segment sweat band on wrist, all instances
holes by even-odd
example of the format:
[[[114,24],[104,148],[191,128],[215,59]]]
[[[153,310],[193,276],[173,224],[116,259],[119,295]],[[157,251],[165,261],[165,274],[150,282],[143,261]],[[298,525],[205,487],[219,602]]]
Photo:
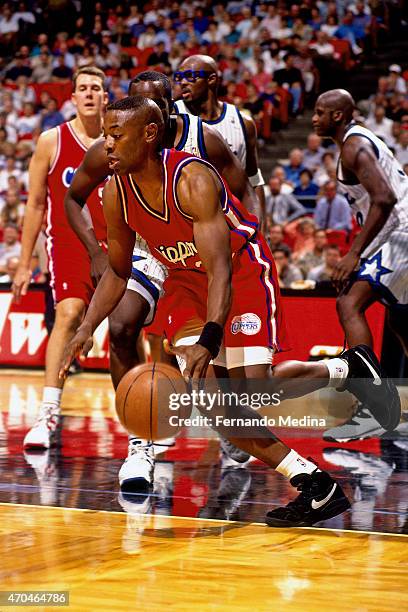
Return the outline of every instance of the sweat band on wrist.
[[[261,171],[258,167],[258,169],[256,174],[249,177],[249,181],[252,187],[256,187],[260,186],[265,185],[265,182]]]
[[[206,348],[211,354],[212,358],[216,358],[220,350],[221,345],[223,337],[223,327],[217,323],[210,321],[205,324],[202,331],[197,343]]]

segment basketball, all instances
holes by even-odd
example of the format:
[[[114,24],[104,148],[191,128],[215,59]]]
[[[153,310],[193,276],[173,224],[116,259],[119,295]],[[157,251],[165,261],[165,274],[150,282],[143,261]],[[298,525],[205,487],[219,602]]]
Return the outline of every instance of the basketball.
[[[182,419],[188,418],[191,413],[191,406],[178,405],[177,397],[186,392],[186,386],[183,378],[179,370],[167,364],[156,362],[136,366],[126,373],[121,380],[116,391],[116,409],[120,422],[128,432],[138,437],[149,440],[157,440],[174,436],[183,426]]]

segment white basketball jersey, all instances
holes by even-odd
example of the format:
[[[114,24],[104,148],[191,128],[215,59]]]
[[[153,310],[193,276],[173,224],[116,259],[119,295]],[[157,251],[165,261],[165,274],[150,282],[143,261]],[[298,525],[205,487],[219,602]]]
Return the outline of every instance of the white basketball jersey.
[[[217,120],[204,122],[217,130],[224,139],[232,151],[239,160],[244,168],[246,167],[246,131],[244,122],[241,113],[234,105],[224,102],[221,114]],[[178,114],[186,114],[193,116],[182,99],[175,102],[175,109]]]
[[[186,152],[203,159],[208,159],[204,142],[203,123],[199,117],[187,114],[180,114],[178,115],[183,121],[183,129],[181,138],[175,148],[177,150]]]
[[[354,125],[345,132],[343,142],[352,135],[362,136],[370,141],[379,163],[388,179],[391,187],[396,195],[397,201],[385,225],[367,248],[362,255],[366,256],[387,240],[391,232],[398,229],[408,231],[408,177],[404,172],[401,166],[385,143],[368,129],[358,125]],[[337,178],[340,192],[345,196],[360,226],[364,225],[370,206],[370,198],[366,189],[359,183],[352,183],[345,181],[340,156],[337,168]]]

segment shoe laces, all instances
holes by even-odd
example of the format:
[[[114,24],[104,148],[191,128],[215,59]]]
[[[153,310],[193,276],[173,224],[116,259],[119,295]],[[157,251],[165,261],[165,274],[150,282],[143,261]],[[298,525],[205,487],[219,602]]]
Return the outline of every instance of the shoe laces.
[[[151,457],[152,443],[148,443],[147,445],[143,444],[140,440],[130,440],[128,448],[128,458],[135,455],[144,455],[150,459]]]
[[[59,421],[60,415],[60,411],[58,406],[47,404],[42,406],[36,422],[36,425],[45,424],[47,428],[53,431],[57,428]]]
[[[294,477],[291,481],[291,483],[300,493],[300,495],[290,502],[287,506],[293,509],[299,509],[301,508],[310,509],[310,500],[321,493],[321,485],[318,480],[309,474],[303,474]]]

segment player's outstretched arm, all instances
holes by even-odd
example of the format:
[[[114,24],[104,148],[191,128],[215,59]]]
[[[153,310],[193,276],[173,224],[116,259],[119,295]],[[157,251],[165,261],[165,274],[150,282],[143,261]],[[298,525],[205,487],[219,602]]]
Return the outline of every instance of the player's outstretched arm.
[[[246,168],[246,172],[251,184],[254,188],[260,204],[261,215],[260,219],[262,229],[266,222],[266,210],[264,184],[265,184],[261,173],[260,174],[257,145],[257,132],[255,123],[253,119],[246,116],[242,115],[247,135],[247,145]]]
[[[18,303],[21,296],[26,294],[31,279],[30,260],[43,222],[47,199],[47,181],[49,169],[56,152],[57,144],[57,131],[53,129],[40,135],[35,151],[31,159],[29,169],[29,194],[25,212],[21,242],[22,246],[19,264],[15,276],[12,287],[14,298]]]
[[[198,343],[189,347],[181,347],[173,348],[172,352],[182,357],[186,361],[185,378],[196,380],[205,377],[209,362],[218,354],[222,340],[223,330],[231,304],[231,288],[232,262],[230,246],[230,233],[220,203],[221,193],[221,184],[213,171],[199,163],[191,163],[182,173],[177,190],[179,201],[183,211],[193,218],[194,239],[202,264],[206,271],[208,279],[207,320]]]
[[[66,215],[73,230],[84,245],[91,259],[91,276],[95,286],[99,281],[107,265],[107,255],[99,245],[91,222],[83,212],[86,202],[92,191],[106,179],[109,174],[109,166],[104,147],[104,140],[98,140],[87,152],[81,164],[75,173],[74,177],[65,197],[64,203]]]
[[[92,345],[91,336],[100,323],[112,312],[121,299],[126,289],[127,281],[131,272],[132,253],[135,241],[135,234],[124,221],[120,207],[114,178],[104,187],[103,198],[105,217],[107,222],[109,261],[90,303],[85,317],[74,337],[65,349],[59,374],[62,379],[66,376],[72,360],[79,355],[87,355]]]
[[[382,168],[379,163],[372,147],[366,139],[359,136],[350,136],[346,141],[342,150],[341,157],[343,166],[355,175],[368,192],[370,199],[370,208],[362,229],[353,241],[349,253],[340,260],[333,276],[333,280],[342,281],[349,277],[357,265],[361,254],[377,235],[384,226],[397,200],[396,196]]]
[[[253,188],[250,183],[245,170],[238,159],[233,153],[220,134],[210,126],[203,124],[203,129],[204,141],[208,159],[226,181],[234,196],[238,198],[250,212],[254,213],[260,219],[261,213],[260,203]]]

